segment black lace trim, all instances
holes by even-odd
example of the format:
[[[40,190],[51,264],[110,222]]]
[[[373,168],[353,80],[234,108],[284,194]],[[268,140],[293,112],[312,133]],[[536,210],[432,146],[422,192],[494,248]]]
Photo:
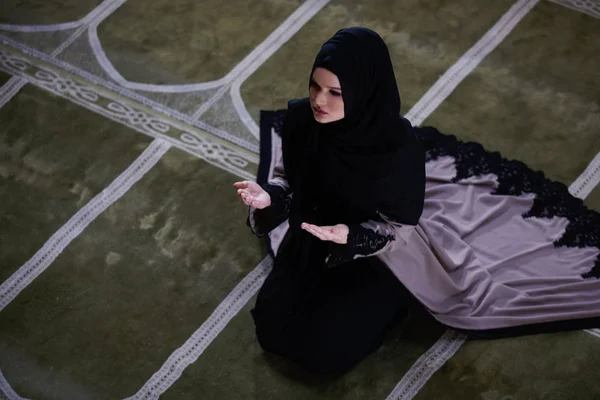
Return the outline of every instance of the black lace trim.
[[[347,243],[343,245],[335,244],[331,244],[331,252],[326,261],[326,265],[333,267],[353,260],[357,255],[368,256],[373,254],[382,249],[389,243],[395,239],[395,235],[381,235],[374,231],[359,224],[354,224],[349,226],[349,231]]]
[[[566,185],[547,179],[543,172],[533,171],[523,162],[505,159],[497,152],[486,151],[480,143],[459,141],[454,135],[443,134],[433,127],[414,128],[415,136],[422,142],[426,150],[426,161],[431,161],[443,156],[450,156],[454,158],[457,172],[452,181],[456,182],[474,176],[491,173],[498,177],[498,188],[491,194],[517,196],[526,193],[534,193],[536,197],[530,210],[523,214],[523,218],[538,217],[542,218],[561,217],[568,219],[569,223],[562,237],[553,243],[557,247],[593,247],[600,248],[600,214],[587,208],[582,200],[571,195]],[[280,135],[286,110],[280,110],[273,114],[273,128]],[[591,269],[582,275],[583,278],[600,278],[600,254]]]
[[[282,109],[284,110],[279,110],[271,112],[272,123],[272,127],[276,133],[280,136],[281,136],[281,132],[283,125],[283,124],[287,111],[286,109]]]
[[[271,196],[271,207],[278,210],[281,215],[287,220],[291,207],[293,194],[289,190],[282,187],[278,185],[274,185],[266,183],[260,186]],[[282,220],[280,223],[284,221]]]
[[[263,189],[268,192],[271,198],[271,204],[270,206],[260,210],[258,209],[254,210],[254,227],[251,226],[249,218],[248,220],[248,224],[253,230],[256,235],[263,236],[278,226],[288,218],[291,207],[292,199],[293,195],[281,186],[268,184],[262,184]]]
[[[440,133],[437,129],[431,127],[415,128],[415,135],[424,144],[426,151],[426,160],[431,161],[443,156],[450,156],[454,158],[457,172],[452,181],[456,182],[474,176],[491,173],[497,176],[499,187],[491,194],[516,196],[526,193],[532,193],[536,195],[533,205],[529,211],[523,214],[523,218],[538,217],[542,218],[561,217],[568,219],[569,223],[562,237],[553,243],[557,247],[593,247],[600,248],[600,214],[587,208],[581,199],[575,197],[570,194],[566,185],[548,180],[542,172],[532,170],[523,162],[505,159],[497,152],[486,151],[480,143],[460,141],[454,136]],[[591,270],[581,275],[584,278],[600,278],[600,254]]]

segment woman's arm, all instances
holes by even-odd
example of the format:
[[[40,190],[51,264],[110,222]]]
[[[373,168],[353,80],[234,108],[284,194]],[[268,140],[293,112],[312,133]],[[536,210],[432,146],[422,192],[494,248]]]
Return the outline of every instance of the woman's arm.
[[[373,256],[385,252],[397,250],[407,244],[414,230],[415,225],[400,224],[381,215],[381,221],[369,221],[358,224],[350,224],[346,244],[330,243],[330,253],[326,260],[326,264],[331,267],[340,265],[361,257]]]
[[[260,209],[250,206],[247,224],[257,236],[262,237],[278,226],[288,218],[292,198],[292,194],[287,180],[285,174],[281,152],[275,158],[273,171],[271,179],[266,183],[260,186],[270,195],[271,203],[267,208]]]

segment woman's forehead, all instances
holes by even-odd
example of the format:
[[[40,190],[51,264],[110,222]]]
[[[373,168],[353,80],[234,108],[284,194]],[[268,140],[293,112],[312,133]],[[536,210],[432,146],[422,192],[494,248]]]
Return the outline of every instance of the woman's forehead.
[[[339,78],[334,73],[322,67],[319,67],[314,70],[312,77],[316,82],[320,86],[341,89]]]

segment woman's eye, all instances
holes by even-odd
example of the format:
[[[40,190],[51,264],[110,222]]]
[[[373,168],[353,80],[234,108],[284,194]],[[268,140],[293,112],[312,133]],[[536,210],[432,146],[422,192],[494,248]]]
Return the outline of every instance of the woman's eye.
[[[331,94],[334,96],[338,97],[341,96],[341,93],[336,91],[331,90],[330,93]]]

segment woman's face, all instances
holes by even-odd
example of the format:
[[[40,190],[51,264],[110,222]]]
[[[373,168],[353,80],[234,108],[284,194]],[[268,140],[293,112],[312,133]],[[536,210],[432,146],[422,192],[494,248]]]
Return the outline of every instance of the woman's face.
[[[336,121],[344,118],[344,104],[340,84],[337,76],[328,70],[323,68],[318,67],[314,71],[310,81],[309,92],[310,101],[315,120],[320,123],[327,123]]]

